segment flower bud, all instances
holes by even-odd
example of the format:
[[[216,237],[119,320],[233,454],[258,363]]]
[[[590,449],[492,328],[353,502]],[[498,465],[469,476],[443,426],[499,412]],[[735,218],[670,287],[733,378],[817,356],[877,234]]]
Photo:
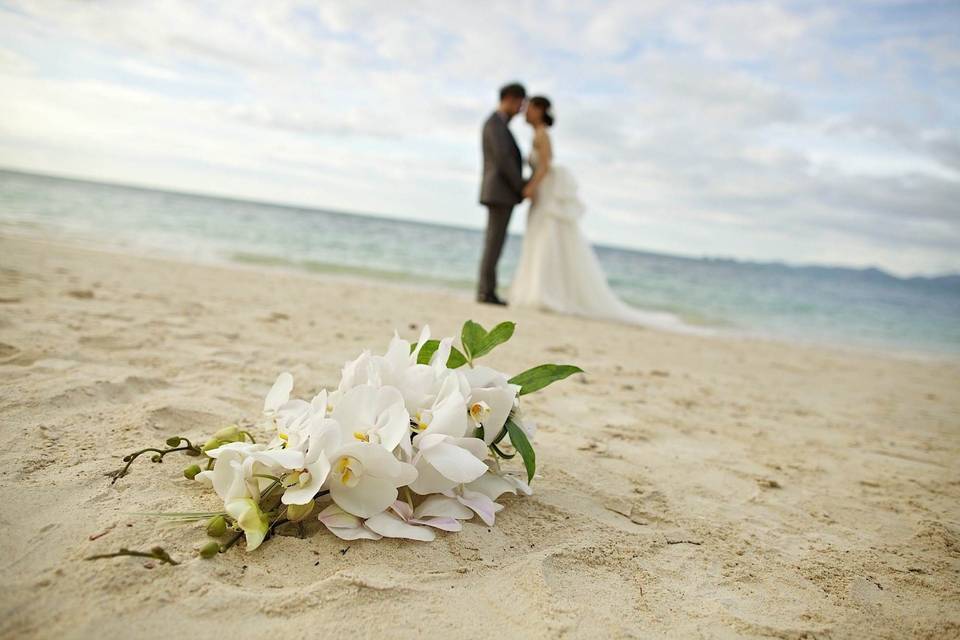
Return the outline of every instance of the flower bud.
[[[223,443],[218,438],[212,438],[206,442],[202,448],[202,451],[205,453],[211,450],[219,448]]]
[[[233,442],[242,440],[243,437],[238,426],[234,424],[235,425],[230,425],[217,431],[213,436],[213,438],[225,442]]]
[[[226,530],[226,521],[223,515],[218,515],[209,520],[206,530],[208,535],[212,537],[219,537],[225,534]]]
[[[200,549],[199,554],[203,559],[208,559],[215,557],[220,551],[220,543],[213,541],[209,542]]]
[[[288,505],[286,515],[287,519],[292,522],[300,522],[312,513],[315,506],[315,500],[310,500],[309,502],[303,505]]]
[[[201,468],[197,465],[192,465],[187,467],[183,470],[183,474],[185,478],[192,480],[201,472]]]
[[[179,437],[170,437],[165,440],[168,447],[176,447],[180,444],[181,438]]]

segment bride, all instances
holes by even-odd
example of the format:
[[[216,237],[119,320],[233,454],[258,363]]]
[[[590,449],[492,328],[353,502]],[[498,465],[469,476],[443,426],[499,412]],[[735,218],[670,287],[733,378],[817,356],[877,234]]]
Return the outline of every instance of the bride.
[[[533,174],[522,195],[531,199],[520,261],[512,282],[510,304],[535,307],[561,313],[641,324],[671,324],[669,314],[647,314],[623,303],[610,288],[594,251],[579,228],[579,218],[584,214],[584,206],[578,197],[576,184],[570,172],[554,163],[549,130],[554,121],[550,100],[542,96],[530,98],[526,112],[526,120],[534,129],[533,142],[530,160]]]

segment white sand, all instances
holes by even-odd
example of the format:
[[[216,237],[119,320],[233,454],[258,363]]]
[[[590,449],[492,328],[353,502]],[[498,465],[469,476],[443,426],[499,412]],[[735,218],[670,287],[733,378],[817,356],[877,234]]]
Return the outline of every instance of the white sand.
[[[0,637],[78,638],[272,637],[285,639],[335,637],[616,637],[883,638],[960,637],[960,364],[914,361],[742,340],[685,336],[474,304],[462,296],[344,280],[182,264],[101,253],[36,241],[0,237],[0,495],[2,502]],[[250,555],[241,546],[209,562],[196,557],[206,539],[201,526],[161,524],[128,512],[215,508],[216,500],[180,476],[186,457],[156,466],[144,458],[115,486],[105,476],[126,452],[177,435],[200,438],[226,423],[255,415],[277,372],[292,370],[301,396],[337,382],[342,363],[365,347],[382,350],[395,327],[412,338],[423,323],[449,335],[468,317],[487,325],[509,318],[518,322],[517,336],[488,359],[509,372],[547,361],[578,363],[589,373],[532,396],[527,413],[541,425],[536,444],[541,471],[532,498],[508,497],[494,528],[471,522],[461,534],[441,534],[434,544],[394,541],[345,543],[313,525],[305,539],[278,537]],[[84,562],[87,555],[160,544],[183,564],[172,567],[129,558]]]

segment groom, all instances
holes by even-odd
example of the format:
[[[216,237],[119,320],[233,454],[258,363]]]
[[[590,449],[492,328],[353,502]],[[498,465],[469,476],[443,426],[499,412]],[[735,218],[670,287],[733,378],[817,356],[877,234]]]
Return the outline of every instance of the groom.
[[[513,207],[523,201],[522,191],[525,185],[522,169],[521,153],[508,126],[509,121],[523,110],[526,100],[526,89],[519,83],[505,85],[500,91],[500,103],[498,108],[485,122],[482,132],[483,170],[480,201],[488,210],[488,218],[483,255],[480,268],[477,302],[501,305],[507,304],[496,295],[497,280],[496,269],[504,245]]]

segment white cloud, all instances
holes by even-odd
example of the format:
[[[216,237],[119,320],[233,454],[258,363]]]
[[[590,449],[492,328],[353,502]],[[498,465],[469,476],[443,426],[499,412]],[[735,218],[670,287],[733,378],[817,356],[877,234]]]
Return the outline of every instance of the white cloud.
[[[500,83],[516,77],[553,97],[559,117],[555,143],[560,159],[579,175],[590,209],[585,230],[597,240],[678,253],[884,266],[900,272],[960,269],[960,193],[960,117],[950,108],[960,96],[958,29],[948,19],[908,7],[890,19],[882,2],[849,5],[758,2],[450,3],[311,3],[294,1],[218,3],[180,1],[80,3],[50,0],[0,4],[0,83],[0,165],[145,184],[472,225],[483,221],[477,205],[478,129]],[[522,146],[529,134],[516,123]]]

